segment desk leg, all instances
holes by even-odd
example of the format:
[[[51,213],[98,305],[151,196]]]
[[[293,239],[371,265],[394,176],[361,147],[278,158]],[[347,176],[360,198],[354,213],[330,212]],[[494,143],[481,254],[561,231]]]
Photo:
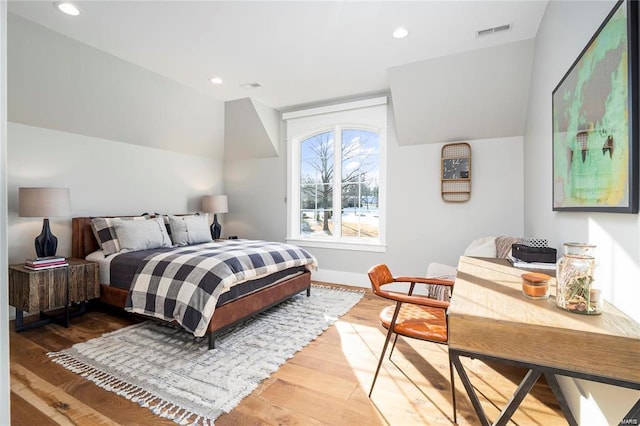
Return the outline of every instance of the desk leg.
[[[449,356],[465,388],[482,426],[490,426],[490,424],[473,387],[465,370],[461,363],[459,354],[455,350],[449,349]]]
[[[546,379],[548,384],[557,400],[564,415],[567,421],[570,426],[577,426],[578,424],[569,407],[567,403],[561,388],[554,374],[550,372],[545,372],[544,375]]]
[[[570,426],[578,426],[578,423],[569,408],[563,393],[554,374],[546,371],[544,375],[550,387],[558,401],[567,421]],[[621,421],[620,425],[640,425],[640,399]]]
[[[533,387],[542,373],[540,369],[531,368],[527,373],[501,413],[498,419],[494,424],[498,426],[506,425],[511,417],[523,400]]]
[[[638,400],[638,401],[632,408],[621,422],[620,425],[640,425],[640,400]]]
[[[529,393],[539,378],[544,373],[542,369],[527,365],[528,371],[510,399],[493,425],[498,426],[506,425],[509,421],[523,400]],[[465,388],[482,426],[487,426],[492,425],[488,419],[481,405],[474,388],[460,360],[460,356],[474,358],[474,354],[465,352],[459,353],[455,350],[449,350],[451,359]],[[554,393],[559,399],[562,410],[571,426],[577,425],[574,418],[567,406],[561,391],[554,375],[549,383]]]

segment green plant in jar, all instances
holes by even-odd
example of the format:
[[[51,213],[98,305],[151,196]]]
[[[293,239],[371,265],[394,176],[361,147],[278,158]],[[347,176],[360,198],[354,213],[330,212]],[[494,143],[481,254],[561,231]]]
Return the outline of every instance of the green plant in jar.
[[[558,307],[572,312],[586,314],[601,314],[601,291],[595,288],[594,271],[596,263],[593,254],[594,245],[580,243],[564,243],[564,256],[557,262],[557,272],[556,303]]]

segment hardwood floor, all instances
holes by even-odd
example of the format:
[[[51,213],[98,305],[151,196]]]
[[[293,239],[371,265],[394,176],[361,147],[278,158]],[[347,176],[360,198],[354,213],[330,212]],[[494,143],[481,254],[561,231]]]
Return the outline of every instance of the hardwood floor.
[[[385,334],[377,319],[379,312],[387,303],[368,292],[358,304],[336,324],[298,353],[238,405],[233,411],[218,418],[215,425],[436,425],[452,423],[452,408],[450,400],[448,363],[446,347],[419,341],[399,339],[393,355],[393,363],[386,358],[371,399],[367,396]],[[172,425],[171,421],[160,418],[133,402],[104,390],[49,360],[46,352],[57,351],[139,321],[135,318],[118,314],[108,310],[96,309],[72,320],[71,328],[52,325],[10,334],[11,354],[11,412],[13,425],[52,425],[56,424],[95,425],[119,424],[134,425]],[[495,419],[524,374],[522,370],[487,364],[474,360],[465,363],[489,417]],[[516,413],[511,424],[526,425],[566,425],[554,396],[545,383],[538,383]],[[458,406],[458,425],[480,424],[456,374],[456,391]]]

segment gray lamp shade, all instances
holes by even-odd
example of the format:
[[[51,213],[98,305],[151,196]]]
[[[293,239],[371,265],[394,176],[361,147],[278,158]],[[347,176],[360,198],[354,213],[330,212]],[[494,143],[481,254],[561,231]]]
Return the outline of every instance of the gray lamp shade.
[[[228,203],[226,195],[217,195],[213,196],[205,195],[202,199],[202,211],[212,213],[228,213]]]
[[[70,192],[68,188],[58,188],[41,187],[37,188],[19,188],[19,217],[44,217],[67,216],[71,214],[70,197]]]
[[[71,214],[70,199],[70,192],[68,188],[19,188],[19,216],[24,217],[43,217],[43,226],[41,234],[35,240],[35,249],[38,257],[44,257],[55,256],[57,248],[57,238],[51,232],[49,224],[49,217],[60,216],[67,216]]]

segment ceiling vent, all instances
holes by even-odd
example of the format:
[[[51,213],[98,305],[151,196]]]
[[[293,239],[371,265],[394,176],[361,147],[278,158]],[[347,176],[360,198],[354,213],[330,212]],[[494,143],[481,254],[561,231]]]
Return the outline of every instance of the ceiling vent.
[[[240,85],[242,88],[247,89],[254,89],[262,87],[262,86],[260,83],[256,82],[253,82],[249,83],[245,83]]]
[[[476,37],[486,36],[488,35],[506,31],[510,30],[512,26],[511,24],[504,24],[506,25],[502,25],[486,29],[476,31]]]

